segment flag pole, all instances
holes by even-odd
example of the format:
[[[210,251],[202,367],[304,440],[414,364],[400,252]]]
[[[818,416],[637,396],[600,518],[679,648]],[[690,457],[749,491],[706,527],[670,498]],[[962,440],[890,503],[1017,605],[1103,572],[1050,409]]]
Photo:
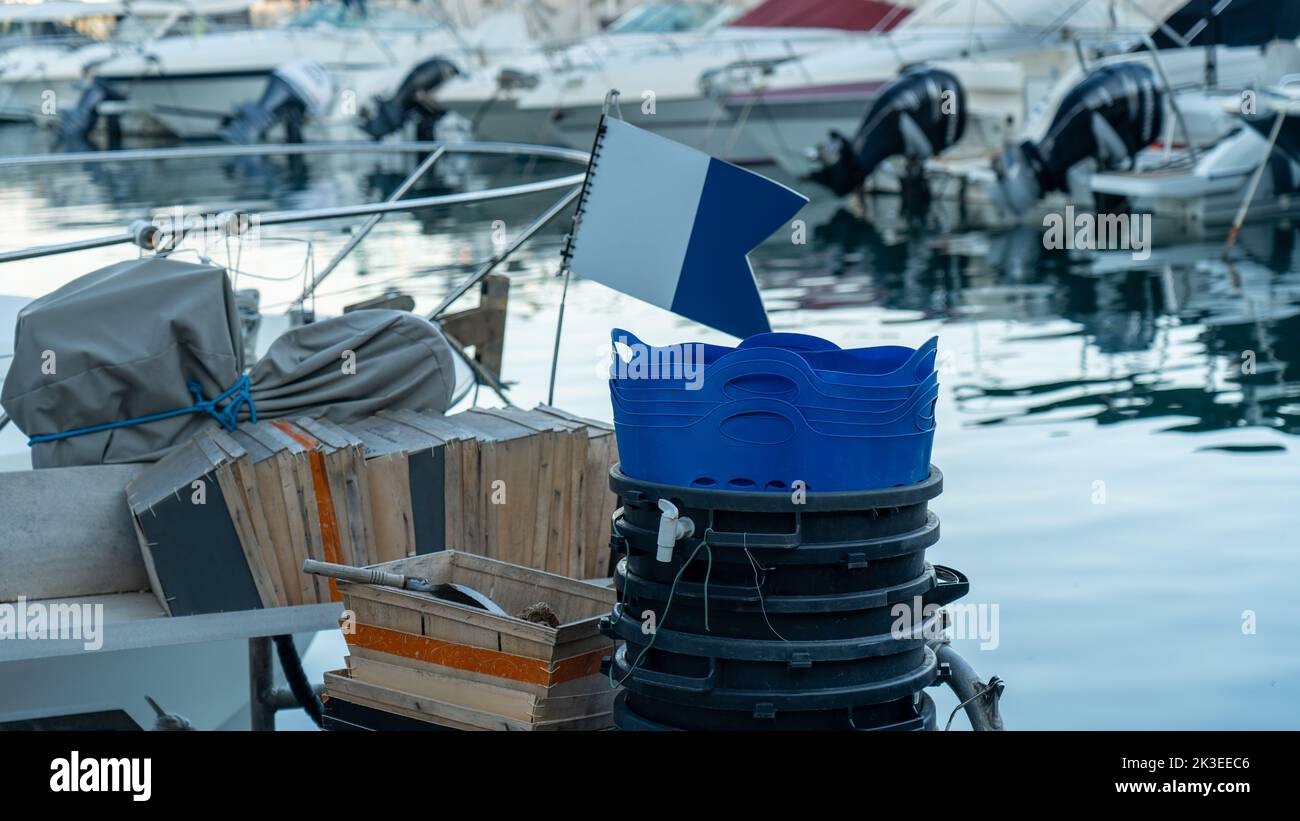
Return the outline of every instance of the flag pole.
[[[554,398],[562,331],[569,284],[571,276],[571,270],[568,263],[568,255],[564,254],[563,266],[563,282],[561,298],[558,312],[550,374],[547,404],[554,407]],[[602,108],[602,121],[598,126],[598,135],[604,119],[608,115],[611,104],[615,105],[616,115],[621,119],[621,109],[618,105],[618,99],[620,92],[616,89],[611,89],[606,95]]]
[[[559,351],[568,289],[571,273],[569,266],[565,264],[563,272],[564,276],[553,349],[547,404],[554,407],[554,398]]]

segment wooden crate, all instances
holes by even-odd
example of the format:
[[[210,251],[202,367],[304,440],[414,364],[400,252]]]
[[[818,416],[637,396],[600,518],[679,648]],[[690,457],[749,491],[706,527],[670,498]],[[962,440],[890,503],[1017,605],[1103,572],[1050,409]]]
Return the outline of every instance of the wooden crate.
[[[491,730],[522,731],[584,731],[609,729],[612,725],[612,715],[609,711],[579,718],[554,721],[526,722],[469,709],[453,704],[417,695],[395,691],[356,680],[349,670],[327,671],[324,676],[326,697],[335,696],[355,704],[427,722],[445,728],[474,731]]]
[[[460,551],[446,551],[382,563],[378,568],[439,583],[458,583],[486,595],[512,615],[540,601],[550,606],[561,623],[556,628],[457,604],[410,591],[340,581],[337,585],[353,621],[345,614],[344,635],[350,651],[346,698],[376,699],[386,692],[389,707],[419,711],[422,704],[439,723],[449,719],[481,728],[548,729],[607,726],[614,693],[606,676],[600,674],[600,659],[611,651],[612,643],[596,631],[597,621],[613,608],[613,589]],[[477,721],[465,721],[465,712],[479,717]]]

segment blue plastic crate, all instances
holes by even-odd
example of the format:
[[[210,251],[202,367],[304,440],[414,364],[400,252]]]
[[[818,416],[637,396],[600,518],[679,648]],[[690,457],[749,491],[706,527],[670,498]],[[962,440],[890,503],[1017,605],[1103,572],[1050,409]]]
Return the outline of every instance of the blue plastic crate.
[[[919,394],[937,391],[937,374],[932,373],[911,395],[900,399],[861,400],[826,396],[813,390],[806,382],[800,386],[791,380],[790,389],[776,394],[754,394],[736,387],[734,382],[724,381],[725,373],[721,372],[701,391],[640,390],[624,391],[614,379],[610,381],[611,400],[616,418],[647,425],[676,424],[701,418],[721,405],[747,398],[779,399],[794,405],[808,421],[874,425],[888,422],[901,414],[913,398]],[[756,363],[767,384],[777,377],[765,363]],[[684,393],[698,397],[693,401],[684,400]],[[737,373],[748,376],[748,371],[742,368]]]
[[[807,420],[797,407],[780,399],[752,398],[725,402],[697,419],[682,417],[682,424],[664,423],[665,416],[657,417],[661,424],[643,424],[616,409],[615,426],[623,473],[636,479],[674,485],[740,490],[788,491],[798,480],[806,490],[821,492],[861,490],[915,484],[928,476],[935,423],[936,386],[913,397],[897,417],[884,424],[868,425]]]
[[[856,394],[837,391],[837,387],[873,389],[881,393],[871,397],[905,399],[934,371],[937,352],[937,336],[915,349],[900,346],[842,349],[827,340],[803,334],[775,333],[761,334],[748,338],[736,348],[700,343],[655,347],[648,345],[626,330],[615,329],[610,333],[616,359],[611,365],[611,378],[626,390],[688,390],[693,380],[685,378],[682,359],[690,346],[698,346],[698,360],[691,363],[704,379],[717,368],[766,359],[779,359],[805,371],[809,379],[831,394],[853,398]],[[632,357],[625,361],[616,347],[619,342],[634,347]],[[779,391],[779,386],[753,391],[771,395]],[[763,380],[762,374],[754,374],[750,380],[757,384]],[[686,397],[681,401],[700,401],[695,397]]]
[[[626,410],[643,413],[656,412],[652,405],[661,404],[664,413],[692,415],[707,412],[720,403],[749,398],[779,399],[802,408],[852,414],[886,413],[900,408],[918,394],[937,384],[937,373],[932,371],[916,385],[875,388],[860,387],[822,381],[799,355],[781,349],[757,349],[742,355],[730,356],[704,371],[694,391],[688,387],[628,388],[629,380],[610,380],[611,397],[623,402]],[[834,415],[820,418],[836,419]]]

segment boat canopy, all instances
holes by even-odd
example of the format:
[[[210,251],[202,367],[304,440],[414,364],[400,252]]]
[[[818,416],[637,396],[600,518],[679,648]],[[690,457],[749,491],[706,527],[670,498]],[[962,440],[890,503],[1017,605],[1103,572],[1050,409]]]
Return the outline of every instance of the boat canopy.
[[[118,16],[125,12],[125,4],[118,2],[75,2],[71,0],[52,0],[40,4],[24,3],[0,4],[0,25],[16,23],[51,23],[75,20],[99,16]]]
[[[1241,46],[1262,45],[1274,40],[1294,40],[1300,36],[1300,3],[1274,0],[1192,0],[1166,20],[1168,27],[1177,33],[1187,45],[1196,46],[1220,45],[1225,46]],[[1162,29],[1154,37],[1158,47],[1165,48],[1183,46]]]
[[[730,22],[729,26],[744,27],[828,28],[856,31],[886,31],[894,27],[910,13],[909,4],[881,2],[876,0],[767,0]]]
[[[229,278],[221,267],[152,257],[113,264],[83,276],[28,304],[18,315],[12,363],[0,395],[0,404],[25,435],[39,438],[93,427],[106,429],[32,444],[32,465],[37,468],[93,464],[155,461],[176,445],[219,422],[208,411],[166,415],[228,394],[236,408],[231,419],[250,419],[252,407],[235,401],[246,394],[259,419],[310,416],[342,422],[368,417],[385,408],[444,411],[453,397],[455,374],[452,349],[435,324],[419,316],[396,310],[360,310],[297,328],[279,337],[244,377],[242,334]],[[233,406],[223,401],[218,411]]]
[[[1077,0],[929,0],[918,6],[900,27],[914,30],[1004,28],[1008,25],[1024,29],[1027,33],[1059,29],[1095,32],[1117,31],[1148,32],[1184,5],[1188,0],[1129,0],[1125,2],[1081,2]]]
[[[99,17],[119,17],[129,14],[142,17],[166,17],[174,14],[215,16],[237,14],[248,10],[256,0],[140,0],[133,2],[117,2],[113,0],[88,0],[84,2],[77,0],[50,0],[40,3],[0,3],[0,24],[25,23],[51,23]]]
[[[708,30],[724,22],[735,14],[734,8],[720,4],[702,3],[650,3],[637,6],[622,15],[609,25],[607,32],[613,34],[653,34]]]

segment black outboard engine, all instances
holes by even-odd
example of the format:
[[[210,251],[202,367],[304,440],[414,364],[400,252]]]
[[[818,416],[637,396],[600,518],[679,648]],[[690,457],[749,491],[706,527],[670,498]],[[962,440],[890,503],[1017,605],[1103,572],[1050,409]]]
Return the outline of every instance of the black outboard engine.
[[[956,143],[964,132],[966,117],[965,93],[954,75],[946,71],[924,66],[915,66],[906,70],[877,95],[851,142],[838,132],[832,132],[829,141],[818,148],[819,168],[808,177],[842,196],[858,189],[866,178],[887,158],[897,155],[906,156],[910,177],[921,182],[920,164]]]
[[[419,95],[436,89],[449,79],[460,73],[453,63],[441,57],[435,57],[421,63],[411,70],[391,97],[377,100],[374,112],[363,114],[362,128],[374,139],[381,139],[403,127],[412,113],[418,113],[421,107]],[[434,116],[427,125],[438,118]]]
[[[1138,152],[1156,139],[1163,123],[1163,93],[1151,68],[1142,63],[1121,63],[1100,68],[1092,72],[1064,97],[1043,140],[1036,144],[1029,141],[1008,147],[995,161],[994,168],[999,178],[993,195],[1014,213],[1024,213],[1049,191],[1067,191],[1069,170],[1083,160],[1094,159],[1101,168],[1112,169],[1131,164]]]
[[[60,118],[59,133],[61,143],[66,147],[84,147],[88,145],[89,134],[96,126],[99,116],[99,108],[102,103],[122,101],[126,98],[98,77],[90,81],[74,108],[63,113]],[[110,128],[115,128],[119,120],[110,117]]]
[[[334,83],[320,63],[309,61],[298,61],[279,66],[273,73],[259,101],[241,104],[232,120],[219,131],[220,138],[233,144],[254,144],[264,139],[267,132],[276,124],[283,124],[286,131],[286,141],[293,143],[302,142],[301,128],[308,116],[320,116],[328,107],[334,95]]]

